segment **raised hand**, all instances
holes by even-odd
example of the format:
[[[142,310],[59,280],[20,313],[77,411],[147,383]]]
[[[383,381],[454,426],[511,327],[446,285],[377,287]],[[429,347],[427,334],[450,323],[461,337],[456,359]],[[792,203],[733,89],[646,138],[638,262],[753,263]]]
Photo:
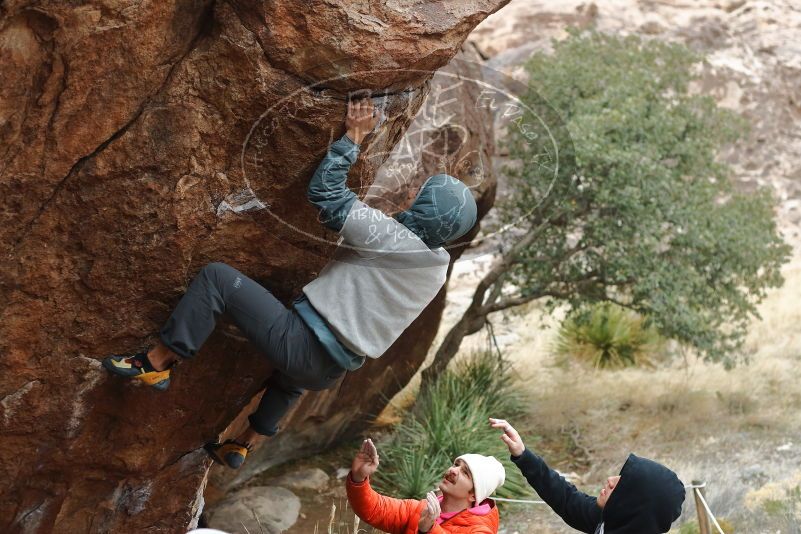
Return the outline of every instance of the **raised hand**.
[[[489,418],[490,424],[493,428],[497,428],[503,430],[504,434],[501,435],[501,438],[507,446],[510,452],[514,456],[520,456],[525,451],[525,446],[518,432],[505,420],[501,419]]]
[[[418,530],[421,532],[427,532],[434,526],[436,519],[442,514],[440,504],[435,492],[432,491],[426,494],[426,506],[423,507],[420,513],[420,517],[418,523]]]
[[[356,482],[362,482],[376,471],[379,465],[379,456],[376,448],[371,439],[364,440],[361,448],[354,458],[351,468],[351,477]]]
[[[371,132],[376,125],[379,118],[372,102],[369,98],[364,97],[357,100],[352,100],[348,102],[348,109],[345,123],[348,137],[355,143],[360,145],[365,136]]]

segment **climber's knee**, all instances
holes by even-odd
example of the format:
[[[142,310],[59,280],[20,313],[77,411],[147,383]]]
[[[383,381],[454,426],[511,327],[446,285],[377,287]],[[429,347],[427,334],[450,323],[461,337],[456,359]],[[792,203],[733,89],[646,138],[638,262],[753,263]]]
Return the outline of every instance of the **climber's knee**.
[[[227,264],[220,262],[212,262],[205,265],[201,270],[201,274],[210,277],[214,278],[219,275],[227,272],[234,269]]]

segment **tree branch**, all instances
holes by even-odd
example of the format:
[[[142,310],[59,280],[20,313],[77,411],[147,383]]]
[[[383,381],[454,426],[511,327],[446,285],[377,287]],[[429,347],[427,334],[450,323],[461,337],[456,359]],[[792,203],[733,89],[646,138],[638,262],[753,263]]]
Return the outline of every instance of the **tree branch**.
[[[494,285],[491,287],[491,291],[485,302],[483,303],[482,308],[483,308],[496,302],[501,295],[504,283],[504,276],[502,275],[499,279],[495,281]]]
[[[530,230],[505,253],[501,257],[479,283],[476,288],[471,304],[474,309],[480,309],[485,300],[485,294],[502,275],[507,272],[510,266],[517,261],[520,254],[529,246],[533,243],[548,226],[552,219],[563,214],[563,212],[561,212],[546,218],[535,227]]]

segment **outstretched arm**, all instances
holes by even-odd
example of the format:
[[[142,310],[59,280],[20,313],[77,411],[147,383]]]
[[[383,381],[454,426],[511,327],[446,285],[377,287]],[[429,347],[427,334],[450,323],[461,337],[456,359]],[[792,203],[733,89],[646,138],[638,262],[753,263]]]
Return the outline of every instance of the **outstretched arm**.
[[[602,521],[602,511],[595,498],[580,491],[555,471],[549,468],[542,458],[536,455],[526,448],[517,431],[506,420],[490,418],[491,427],[503,430],[501,438],[507,446],[511,454],[511,459],[537,493],[549,506],[555,512],[571,527],[582,532],[593,533],[598,524]]]
[[[357,101],[349,101],[346,122],[347,134],[330,146],[324,158],[317,168],[309,184],[307,195],[309,201],[317,207],[320,213],[320,221],[327,227],[338,232],[341,230],[347,216],[357,196],[346,185],[349,169],[358,157],[360,144],[364,138],[375,126],[377,120],[372,102],[368,98]]]
[[[347,480],[347,492],[348,500],[354,512],[366,523],[385,532],[401,534],[406,531],[406,527],[414,512],[420,506],[417,501],[390,498],[379,494],[372,489],[369,482],[369,478],[377,469],[379,462],[378,454],[373,442],[369,439],[364,441],[362,447],[353,460],[351,471]]]

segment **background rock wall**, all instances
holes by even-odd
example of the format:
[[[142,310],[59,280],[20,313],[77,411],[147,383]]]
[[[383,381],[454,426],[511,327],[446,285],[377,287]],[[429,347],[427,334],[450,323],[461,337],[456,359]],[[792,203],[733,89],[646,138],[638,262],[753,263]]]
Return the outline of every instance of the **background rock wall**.
[[[448,63],[477,22],[505,4],[505,0],[345,2],[155,0],[132,4],[100,0],[86,3],[11,1],[0,5],[0,237],[4,258],[0,279],[0,523],[3,532],[182,532],[197,513],[209,466],[201,445],[221,433],[258,392],[270,369],[230,325],[218,329],[196,359],[177,367],[170,390],[160,393],[110,378],[98,363],[107,354],[147,346],[198,269],[211,260],[231,263],[287,301],[322,268],[332,252],[335,236],[321,227],[305,197],[306,183],[330,141],[341,135],[347,92],[365,87],[375,91],[388,119],[365,146],[349,185],[364,192],[425,99],[432,71]],[[325,445],[361,425],[415,372],[433,338],[444,303],[444,291],[383,358],[346,377],[340,388],[305,397],[292,414],[289,429],[258,456],[273,463]],[[482,188],[481,210],[489,210],[495,187]]]

